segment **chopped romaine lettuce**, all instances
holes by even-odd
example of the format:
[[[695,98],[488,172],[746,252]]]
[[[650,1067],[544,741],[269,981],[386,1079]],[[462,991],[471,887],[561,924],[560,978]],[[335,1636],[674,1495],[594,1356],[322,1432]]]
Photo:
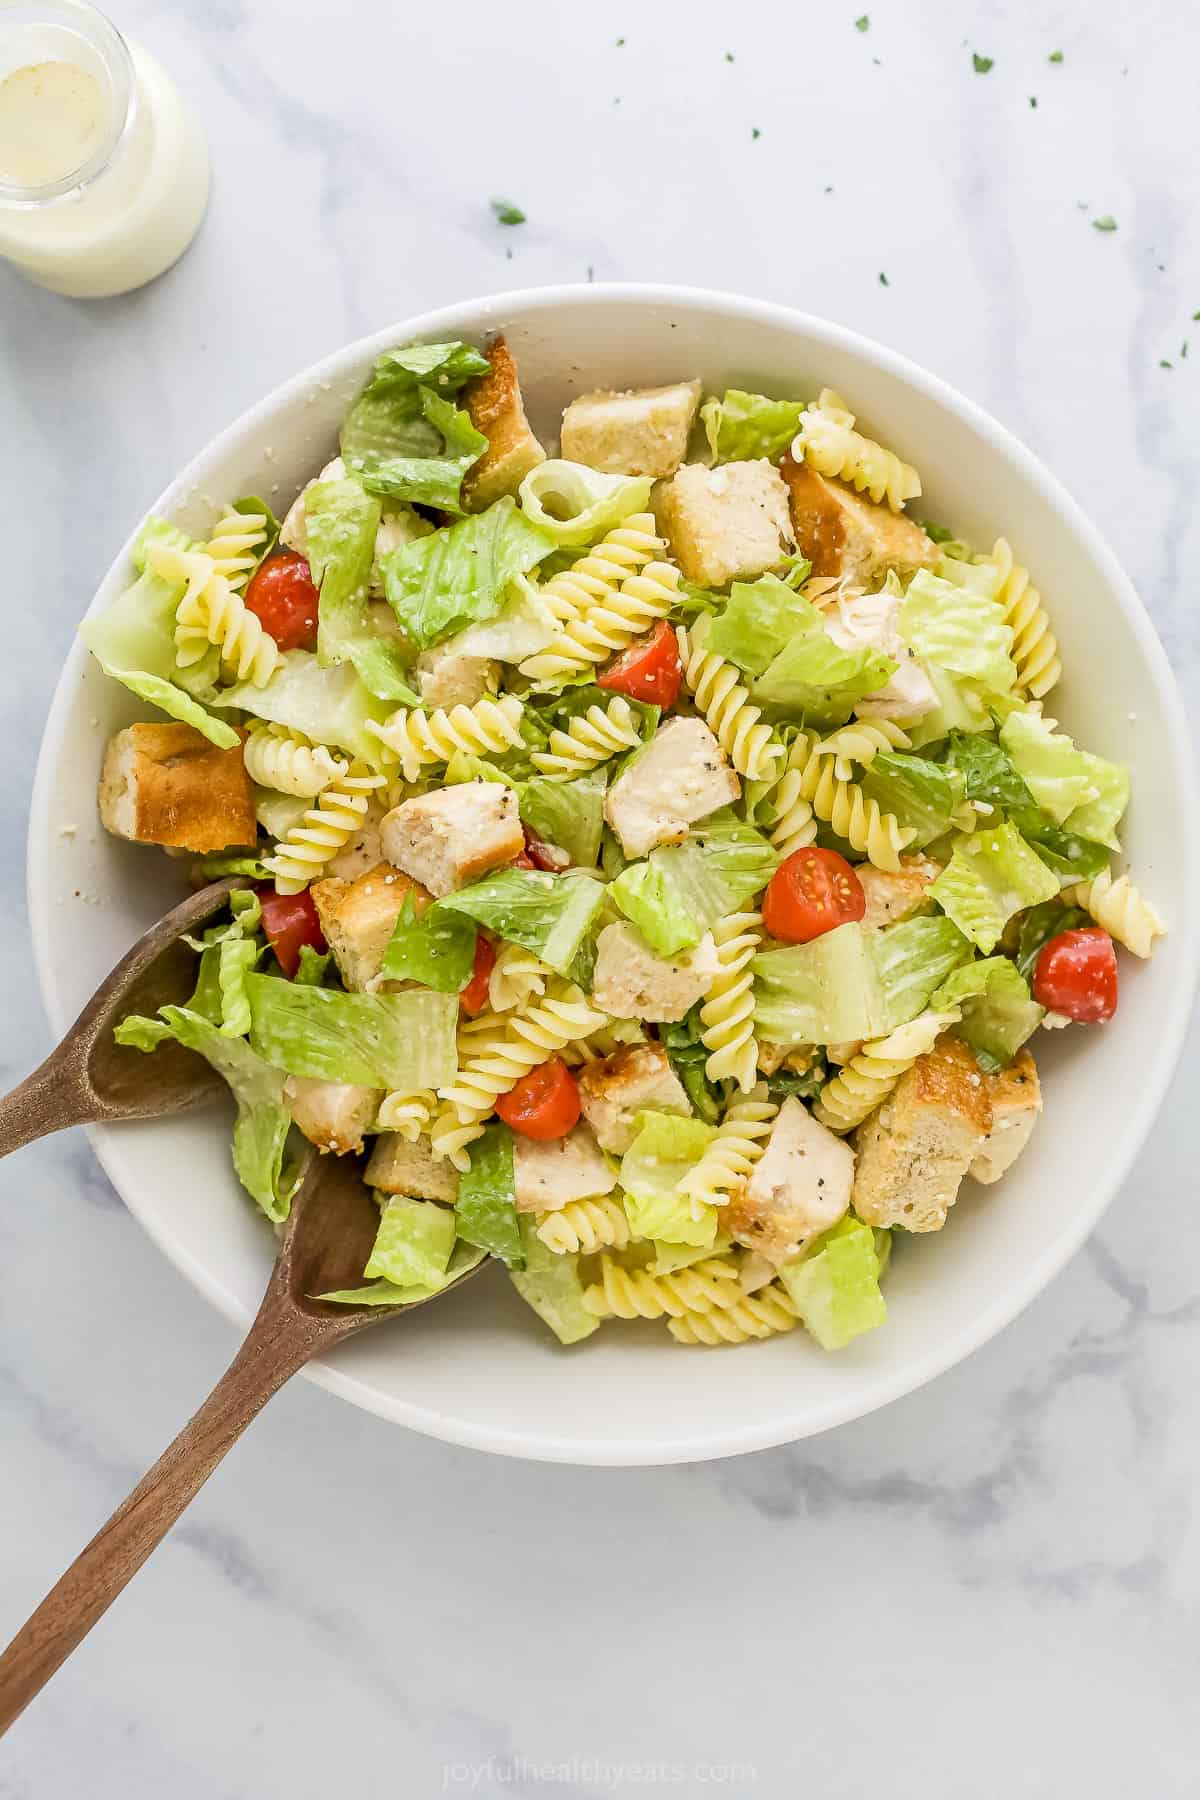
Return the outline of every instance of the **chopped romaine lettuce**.
[[[699,410],[714,463],[759,459],[775,461],[788,449],[798,430],[800,416],[806,404],[802,401],[782,401],[736,389],[727,389],[721,399],[708,398]]]
[[[359,1288],[327,1292],[313,1297],[329,1303],[374,1306],[411,1305],[431,1298],[483,1261],[485,1252],[460,1240],[455,1243],[446,1270],[436,1280],[400,1285],[382,1278]]]
[[[299,963],[293,981],[301,985],[320,986],[324,984],[332,958],[331,952],[317,952],[311,945],[303,944],[299,950]]]
[[[1035,823],[1026,817],[1014,820],[1039,857],[1058,876],[1062,887],[1093,879],[1109,863],[1109,849],[1103,844],[1040,820]]]
[[[621,1160],[620,1183],[625,1195],[625,1207],[633,1233],[639,1237],[662,1239],[673,1244],[711,1246],[716,1238],[717,1210],[705,1208],[700,1219],[693,1218],[691,1200],[677,1192],[679,1180],[696,1164],[715,1135],[714,1128],[698,1119],[684,1119],[675,1114],[647,1111],[637,1115],[637,1134]]]
[[[551,459],[540,464],[527,474],[519,486],[520,505],[527,518],[561,546],[580,546],[590,544],[632,515],[646,509],[653,483],[650,478],[608,474],[564,459]]]
[[[867,765],[860,779],[863,791],[878,803],[883,811],[894,814],[901,827],[915,831],[908,848],[916,851],[941,836],[950,828],[963,796],[963,783],[957,772],[913,754],[881,752]]]
[[[148,515],[135,537],[131,552],[131,560],[136,574],[140,575],[145,572],[147,565],[147,549],[150,544],[155,544],[186,552],[204,549],[203,545],[190,537],[188,533],[158,515]]]
[[[845,723],[858,700],[884,686],[897,669],[897,662],[865,643],[852,649],[843,648],[821,627],[794,636],[753,685],[753,697],[759,705],[801,717],[818,726]]]
[[[1091,926],[1093,922],[1084,910],[1055,899],[1030,908],[1021,918],[1016,959],[1018,970],[1027,980],[1031,978],[1040,952],[1048,941],[1062,932]]]
[[[1002,956],[979,959],[955,971],[931,998],[931,1007],[940,1012],[959,1006],[962,1016],[954,1032],[971,1046],[984,1072],[994,1073],[1005,1067],[1040,1023],[1045,1010],[1032,999],[1027,983],[1012,961]]]
[[[442,642],[441,648],[454,654],[491,659],[505,663],[518,663],[542,649],[550,642],[558,628],[553,612],[533,582],[526,575],[518,575],[502,593],[500,610],[495,616],[471,625]]]
[[[653,1246],[655,1254],[651,1262],[647,1265],[653,1275],[666,1275],[691,1266],[704,1259],[724,1255],[731,1246],[731,1239],[718,1234],[711,1244],[698,1245],[674,1243],[655,1239]]]
[[[873,1039],[918,1016],[935,987],[970,954],[970,945],[947,919],[929,917],[909,920],[882,930],[866,930],[856,922],[843,925],[806,944],[761,953],[754,959],[756,1031],[766,1040],[791,1046],[837,1043]]]
[[[755,676],[763,675],[773,661],[795,637],[820,628],[821,616],[817,608],[777,575],[767,573],[752,583],[734,582],[727,603],[708,621],[702,640],[704,647],[726,658],[745,672]]]
[[[555,875],[508,866],[440,900],[439,908],[461,913],[504,938],[533,951],[552,968],[564,976],[574,976],[580,954],[594,930],[605,902],[604,884],[586,874]]]
[[[856,1337],[885,1323],[888,1308],[879,1287],[881,1264],[873,1229],[849,1214],[815,1242],[802,1260],[781,1266],[780,1279],[796,1307],[802,1322],[825,1350],[841,1349]]]
[[[305,491],[305,510],[308,558],[312,575],[320,590],[318,613],[318,660],[324,668],[350,661],[369,690],[380,698],[413,706],[420,702],[407,680],[407,666],[397,644],[378,634],[368,615],[368,586],[382,509],[378,498],[366,493],[358,481],[349,479],[313,482]]]
[[[467,413],[454,405],[450,398],[470,377],[487,372],[487,358],[463,343],[440,345],[402,347],[377,359],[369,382],[346,419],[341,432],[341,449],[346,466],[373,493],[431,505],[453,512],[460,511],[463,475],[487,448],[487,440],[473,426]]]
[[[953,580],[921,569],[912,578],[899,611],[899,624],[903,640],[925,661],[955,676],[976,682],[986,691],[1006,695],[1016,680],[1016,668],[1010,655],[1014,632],[1005,622],[1003,608],[991,597],[985,582]],[[947,569],[978,575],[985,572],[971,564],[949,563]]]
[[[564,1345],[574,1344],[592,1334],[601,1323],[585,1306],[577,1256],[555,1253],[543,1244],[536,1231],[536,1221],[528,1214],[518,1219],[524,1268],[511,1267],[510,1276],[519,1294]]]
[[[598,858],[603,827],[603,811],[607,773],[601,768],[586,773],[568,782],[558,782],[538,775],[518,784],[518,803],[522,823],[543,842],[560,848],[569,855],[574,867],[593,868]]]
[[[471,979],[478,934],[472,921],[451,911],[444,911],[436,904],[419,916],[413,895],[410,891],[405,897],[382,962],[381,974],[387,980],[414,980],[440,993],[458,993]]]
[[[535,566],[553,547],[553,539],[528,521],[511,498],[506,496],[484,511],[401,547],[383,559],[385,593],[403,629],[422,650],[474,623],[492,618],[503,609],[509,584]]]
[[[764,834],[726,806],[692,826],[690,841],[700,848],[710,868],[720,878],[725,891],[727,912],[736,911],[769,883],[781,859]]]
[[[948,918],[922,915],[867,934],[869,948],[875,964],[884,1000],[879,1032],[888,1032],[916,1017],[929,1004],[932,991],[971,956],[971,944]]]
[[[1033,711],[1013,711],[1000,729],[1000,742],[1036,802],[1056,824],[1063,824],[1075,809],[1093,798],[1092,781],[1083,752],[1077,750],[1069,736],[1054,731],[1051,722]]]
[[[369,1087],[412,1092],[452,1082],[457,1066],[455,1045],[458,1005],[454,996],[421,989],[383,995],[338,992],[256,973],[245,978],[252,1016],[251,1044],[272,1066],[295,1075]]]
[[[1048,869],[1011,823],[982,826],[973,836],[960,838],[948,864],[928,891],[951,920],[986,956],[994,949],[1008,919],[1018,911],[1054,897],[1061,887],[1057,876]]]
[[[629,864],[608,889],[608,896],[638,929],[655,956],[669,958],[695,946],[727,911],[726,888],[719,875],[696,845],[686,843],[653,850],[647,859]]]
[[[379,742],[364,729],[368,719],[383,724],[394,708],[371,694],[349,662],[333,668],[322,668],[316,655],[300,649],[285,653],[265,687],[257,687],[249,681],[221,690],[213,704],[242,710],[257,718],[288,726],[305,734],[313,741],[348,751],[351,755],[373,761],[379,756]]]
[[[465,1240],[499,1257],[511,1267],[521,1268],[524,1254],[515,1203],[514,1152],[512,1134],[507,1125],[497,1122],[487,1127],[483,1134],[471,1147],[469,1168],[460,1178],[456,1210],[459,1234]]]
[[[1098,842],[1113,851],[1120,849],[1116,829],[1128,806],[1130,795],[1130,775],[1127,766],[1115,764],[1089,752],[1082,752],[1090,780],[1092,797],[1075,808],[1065,822],[1066,829],[1080,839]]]
[[[1036,816],[1038,808],[1032,794],[1016,770],[1007,752],[993,737],[955,730],[950,733],[945,762],[947,768],[957,771],[963,779],[965,798],[969,801],[978,801],[993,813],[1019,820]]]
[[[434,1201],[398,1196],[388,1199],[383,1207],[379,1229],[369,1258],[363,1272],[366,1278],[382,1278],[397,1286],[439,1286],[445,1277],[456,1235],[455,1213]]]

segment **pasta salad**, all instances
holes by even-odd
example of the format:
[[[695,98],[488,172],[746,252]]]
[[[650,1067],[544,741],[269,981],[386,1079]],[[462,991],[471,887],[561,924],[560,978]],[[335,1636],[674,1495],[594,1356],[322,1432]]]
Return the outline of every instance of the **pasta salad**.
[[[1145,958],[1164,925],[1117,863],[1128,770],[1074,743],[1045,709],[1062,667],[1043,599],[1003,538],[978,551],[907,510],[922,492],[918,471],[864,433],[838,393],[780,399],[735,389],[705,397],[700,381],[576,397],[563,414],[556,457],[530,429],[511,352],[498,341],[403,346],[381,356],[341,428],[339,453],[304,487],[281,523],[261,498],[233,499],[202,542],[154,517],[135,540],[133,584],[82,632],[103,668],[157,711],[108,743],[98,804],[110,832],[193,857],[196,882],[238,877],[227,916],[199,937],[191,1001],[121,1023],[117,1039],[146,1053],[173,1037],[222,1073],[237,1104],[232,1153],[240,1181],[272,1222],[287,1216],[304,1138],[329,1155],[362,1154],[381,1222],[362,1285],[329,1301],[389,1305],[425,1298],[489,1255],[564,1345],[615,1319],[661,1320],[677,1344],[721,1347],[803,1327],[829,1350],[884,1322],[883,1280],[895,1234],[942,1230],[968,1176],[985,1187],[1004,1177],[1028,1142],[1043,1104],[1031,1043],[1039,1029],[1106,1022],[1118,1006],[1117,946]]]

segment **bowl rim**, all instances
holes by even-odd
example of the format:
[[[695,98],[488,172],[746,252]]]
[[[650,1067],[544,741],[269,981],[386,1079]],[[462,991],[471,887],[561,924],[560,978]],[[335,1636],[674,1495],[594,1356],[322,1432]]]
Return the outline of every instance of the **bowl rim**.
[[[702,311],[723,310],[836,347],[880,368],[953,415],[1010,462],[1087,545],[1141,647],[1162,712],[1181,804],[1200,827],[1200,799],[1184,705],[1165,651],[1129,577],[1100,531],[1056,476],[1008,429],[945,380],[861,333],[792,307],[708,288],[621,282],[556,284],[477,295],[388,325],[332,352],[272,389],[202,447],[147,511],[168,511],[201,482],[207,465],[235,449],[245,434],[294,404],[314,383],[337,377],[349,366],[406,339],[477,333],[506,308],[551,312],[570,302]],[[1151,1058],[1141,1066],[1138,1091],[1129,1106],[1123,1147],[1071,1221],[1011,1285],[950,1339],[877,1380],[870,1394],[833,1400],[802,1420],[786,1415],[659,1446],[648,1436],[598,1439],[590,1445],[533,1430],[514,1431],[447,1416],[435,1407],[382,1395],[334,1365],[308,1365],[305,1377],[368,1412],[453,1444],[529,1459],[592,1466],[649,1466],[713,1459],[794,1442],[869,1414],[925,1385],[989,1341],[1036,1298],[1088,1237],[1125,1179],[1151,1129],[1179,1061],[1200,970],[1200,929],[1181,919],[1171,929],[1181,967]],[[76,690],[89,652],[77,635],[64,662],[47,714],[31,797],[27,845],[27,900],[39,991],[52,1028],[61,1035],[76,1011],[60,989],[50,927],[51,772],[76,709]],[[178,1270],[223,1315],[244,1329],[254,1314],[128,1196],[120,1129],[85,1127],[95,1155],[132,1215]],[[1192,830],[1182,846],[1185,891],[1200,891],[1200,830]],[[101,580],[86,612],[93,613],[113,576],[128,565],[136,524]]]

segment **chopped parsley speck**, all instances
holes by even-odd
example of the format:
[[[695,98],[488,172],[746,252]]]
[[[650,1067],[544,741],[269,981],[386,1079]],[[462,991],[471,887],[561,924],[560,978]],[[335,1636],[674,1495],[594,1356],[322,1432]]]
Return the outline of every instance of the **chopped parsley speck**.
[[[1052,64],[1062,64],[1064,61],[1064,54],[1061,50],[1057,50],[1048,56],[1048,62]]]
[[[1118,230],[1117,222],[1113,216],[1107,214],[1091,221],[1093,228],[1099,231],[1109,233]]]
[[[757,140],[762,136],[760,128],[756,127],[751,127],[751,136],[753,141]]]
[[[869,30],[870,22],[869,15],[863,14],[854,21],[855,29],[861,33],[865,33]]]
[[[1181,359],[1186,359],[1188,355],[1189,345],[1189,340],[1184,340],[1181,345],[1179,354]]]
[[[880,285],[887,287],[890,285],[887,275],[883,272],[880,272],[878,278]]]
[[[1193,321],[1200,321],[1200,310],[1198,310],[1192,314]]]
[[[833,186],[826,186],[823,190],[825,194],[832,194],[834,190]],[[1200,313],[1196,313],[1195,317],[1200,319]]]
[[[1159,363],[1159,367],[1165,369],[1173,369],[1173,363],[1166,359],[1160,359]]]
[[[984,75],[994,67],[994,59],[977,53],[973,53],[972,61],[975,72]]]
[[[615,47],[622,47],[626,44],[626,39],[623,35],[615,40]]]
[[[1029,96],[1029,107],[1036,110],[1038,104],[1037,97],[1035,96]]]
[[[526,214],[518,207],[509,201],[501,199],[493,199],[491,203],[494,212],[499,223],[508,226],[514,226],[526,222]]]
[[[728,63],[733,63],[735,60],[734,54],[727,51],[724,54],[724,60]]]
[[[587,278],[588,282],[594,282],[595,276],[594,265],[587,265]]]

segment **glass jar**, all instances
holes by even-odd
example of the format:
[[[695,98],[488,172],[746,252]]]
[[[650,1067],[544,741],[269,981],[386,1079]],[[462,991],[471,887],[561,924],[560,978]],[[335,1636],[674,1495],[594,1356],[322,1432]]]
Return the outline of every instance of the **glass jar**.
[[[194,237],[206,208],[209,183],[208,151],[200,125],[159,63],[137,44],[127,44],[108,20],[84,0],[0,0],[0,253],[35,283],[72,297],[102,297],[127,292],[153,279],[176,261]]]

